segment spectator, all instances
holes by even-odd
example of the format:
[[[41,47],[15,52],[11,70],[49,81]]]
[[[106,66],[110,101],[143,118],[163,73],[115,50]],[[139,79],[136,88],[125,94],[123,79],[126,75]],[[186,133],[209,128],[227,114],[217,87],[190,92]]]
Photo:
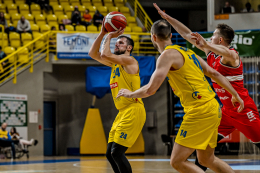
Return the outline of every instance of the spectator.
[[[19,21],[18,20],[17,29],[18,34],[19,33],[23,33],[27,32],[32,34],[31,28],[30,24],[28,20],[27,21],[23,15]]]
[[[48,48],[53,50],[56,49],[56,33],[51,33],[50,37],[49,38],[49,45],[51,46]],[[56,31],[56,27],[54,26],[52,26],[51,29],[51,31]]]
[[[75,6],[75,8],[71,15],[71,20],[72,24],[80,25],[81,23],[81,14],[78,9],[78,6]]]
[[[235,8],[232,6],[230,4],[227,0],[225,3],[225,5],[222,10],[222,13],[235,13]]]
[[[65,25],[64,24],[60,24],[59,26],[59,30],[62,31],[67,31],[69,30],[65,29]]]
[[[41,9],[41,10],[45,10],[48,14],[49,11],[53,11],[53,9],[51,5],[50,7],[49,0],[38,0],[38,4],[40,5]]]
[[[98,27],[100,26],[98,25],[101,25],[103,21],[104,17],[97,9],[93,17],[93,24]]]
[[[83,16],[85,23],[86,27],[89,25],[91,25],[92,19],[92,17],[89,13],[89,9],[86,9],[83,15]]]
[[[19,141],[15,141],[11,140],[11,137],[9,133],[6,129],[7,125],[7,123],[3,123],[1,126],[0,133],[0,146],[3,147],[11,147],[12,151],[12,155],[14,160],[15,158],[15,148],[14,144],[18,144]]]
[[[8,73],[3,76],[2,75],[6,72],[3,72],[5,71],[1,72],[3,70],[5,70],[3,69],[8,70],[10,69],[4,69],[6,68],[5,67],[9,66],[8,60],[6,60],[0,64],[0,77],[0,81],[2,81],[5,77],[9,75],[9,73]],[[2,51],[2,47],[0,45],[0,60],[4,59],[6,56],[6,54]],[[1,69],[2,67],[2,70]]]
[[[24,153],[28,153],[29,152],[25,149],[24,145],[35,145],[33,146],[37,145],[38,141],[33,139],[32,139],[29,141],[23,139],[19,139],[21,138],[18,132],[17,132],[15,127],[12,127],[10,131],[10,133],[12,140],[17,141],[18,139],[21,146],[22,150]]]
[[[240,12],[253,12],[255,11],[251,8],[251,4],[248,2],[244,5],[247,7]]]
[[[9,29],[8,25],[7,20],[6,20],[3,12],[0,12],[0,25],[3,25],[6,33],[9,34]],[[1,26],[0,31],[2,31],[2,27]]]

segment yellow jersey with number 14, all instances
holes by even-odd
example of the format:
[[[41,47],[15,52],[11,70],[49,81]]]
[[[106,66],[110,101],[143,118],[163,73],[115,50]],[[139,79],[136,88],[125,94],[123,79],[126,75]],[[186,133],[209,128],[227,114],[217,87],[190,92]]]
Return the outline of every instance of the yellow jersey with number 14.
[[[215,97],[215,93],[206,79],[204,75],[203,70],[199,61],[196,56],[196,55],[192,50],[176,45],[170,45],[165,48],[165,50],[170,49],[174,49],[180,52],[184,58],[184,65],[179,69],[178,70],[170,69],[167,75],[167,78],[174,92],[180,99],[181,103],[184,108],[185,113],[186,112],[192,107],[202,105],[211,100]]]
[[[135,74],[129,74],[124,70],[122,65],[117,64],[113,64],[112,67],[111,71],[110,84],[112,95],[115,105],[118,110],[122,109],[134,103],[139,103],[143,105],[142,99],[138,98],[130,98],[122,97],[116,98],[118,93],[120,90],[121,89],[127,89],[131,91],[134,91],[140,88],[141,84],[139,73]]]

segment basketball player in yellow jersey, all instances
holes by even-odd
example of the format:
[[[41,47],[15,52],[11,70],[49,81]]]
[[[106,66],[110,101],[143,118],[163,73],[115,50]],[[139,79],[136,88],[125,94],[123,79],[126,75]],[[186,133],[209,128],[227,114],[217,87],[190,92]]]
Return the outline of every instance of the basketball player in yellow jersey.
[[[236,101],[240,103],[239,112],[244,108],[243,101],[225,77],[207,65],[207,63],[192,51],[183,47],[176,45],[172,45],[171,38],[171,25],[165,20],[159,20],[153,24],[151,31],[151,39],[155,47],[161,54],[157,61],[156,69],[151,78],[149,83],[141,88],[133,92],[126,89],[120,90],[117,97],[122,99],[121,95],[128,98],[144,98],[154,94],[158,89],[166,77],[168,80],[174,92],[180,99],[185,112],[185,115],[179,131],[176,138],[171,157],[171,165],[178,171],[184,173],[204,173],[204,171],[194,164],[188,161],[187,158],[196,150],[200,162],[216,172],[230,173],[234,172],[228,164],[214,156],[214,149],[217,144],[218,127],[221,119],[221,110],[219,105],[215,98],[215,94],[212,90],[204,75],[208,76],[232,94],[232,99],[233,105]]]
[[[99,51],[101,42],[103,38],[107,32],[103,25],[101,31],[101,32],[94,42],[90,50],[89,55],[94,59],[98,61],[103,64],[111,67],[110,87],[111,89],[112,95],[115,105],[119,112],[112,126],[111,130],[109,134],[108,144],[106,156],[112,167],[115,173],[131,173],[132,171],[131,167],[125,155],[125,151],[134,144],[139,135],[140,134],[146,119],[146,114],[142,100],[138,98],[116,98],[118,93],[121,88],[126,88],[132,91],[139,89],[141,84],[140,80],[139,71],[139,66],[137,61],[134,57],[130,56],[134,46],[134,43],[132,39],[126,36],[120,36],[124,31],[120,29],[119,31],[115,32],[110,32],[105,39],[103,44],[101,54]],[[115,47],[114,54],[111,53],[110,46],[110,39],[117,37],[117,41]]]

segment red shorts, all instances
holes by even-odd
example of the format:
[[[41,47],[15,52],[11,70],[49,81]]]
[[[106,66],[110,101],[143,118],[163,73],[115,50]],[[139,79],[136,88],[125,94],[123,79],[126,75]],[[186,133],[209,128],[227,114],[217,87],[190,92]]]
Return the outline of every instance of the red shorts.
[[[220,125],[218,129],[218,133],[221,135],[226,136],[233,132],[236,129],[243,133],[245,136],[253,142],[256,143],[260,142],[260,122],[259,113],[255,104],[252,98],[248,97],[244,102],[244,110],[240,113],[236,112],[237,108],[226,108],[225,105],[222,109],[222,117]]]

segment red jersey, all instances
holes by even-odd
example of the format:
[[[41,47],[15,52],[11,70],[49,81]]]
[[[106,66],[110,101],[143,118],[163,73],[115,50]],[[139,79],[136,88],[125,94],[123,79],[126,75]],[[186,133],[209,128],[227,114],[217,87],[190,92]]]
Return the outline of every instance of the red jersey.
[[[214,69],[227,78],[233,87],[237,92],[241,98],[241,99],[245,100],[249,96],[248,92],[246,88],[244,88],[243,71],[243,65],[241,59],[239,65],[236,67],[231,67],[224,64],[221,61],[222,56],[221,55],[217,55],[213,52],[209,52],[207,56],[207,61],[208,65]],[[234,108],[231,101],[232,95],[214,81],[212,79],[213,86],[216,92],[224,107],[234,109]],[[232,46],[230,50],[237,52]]]

